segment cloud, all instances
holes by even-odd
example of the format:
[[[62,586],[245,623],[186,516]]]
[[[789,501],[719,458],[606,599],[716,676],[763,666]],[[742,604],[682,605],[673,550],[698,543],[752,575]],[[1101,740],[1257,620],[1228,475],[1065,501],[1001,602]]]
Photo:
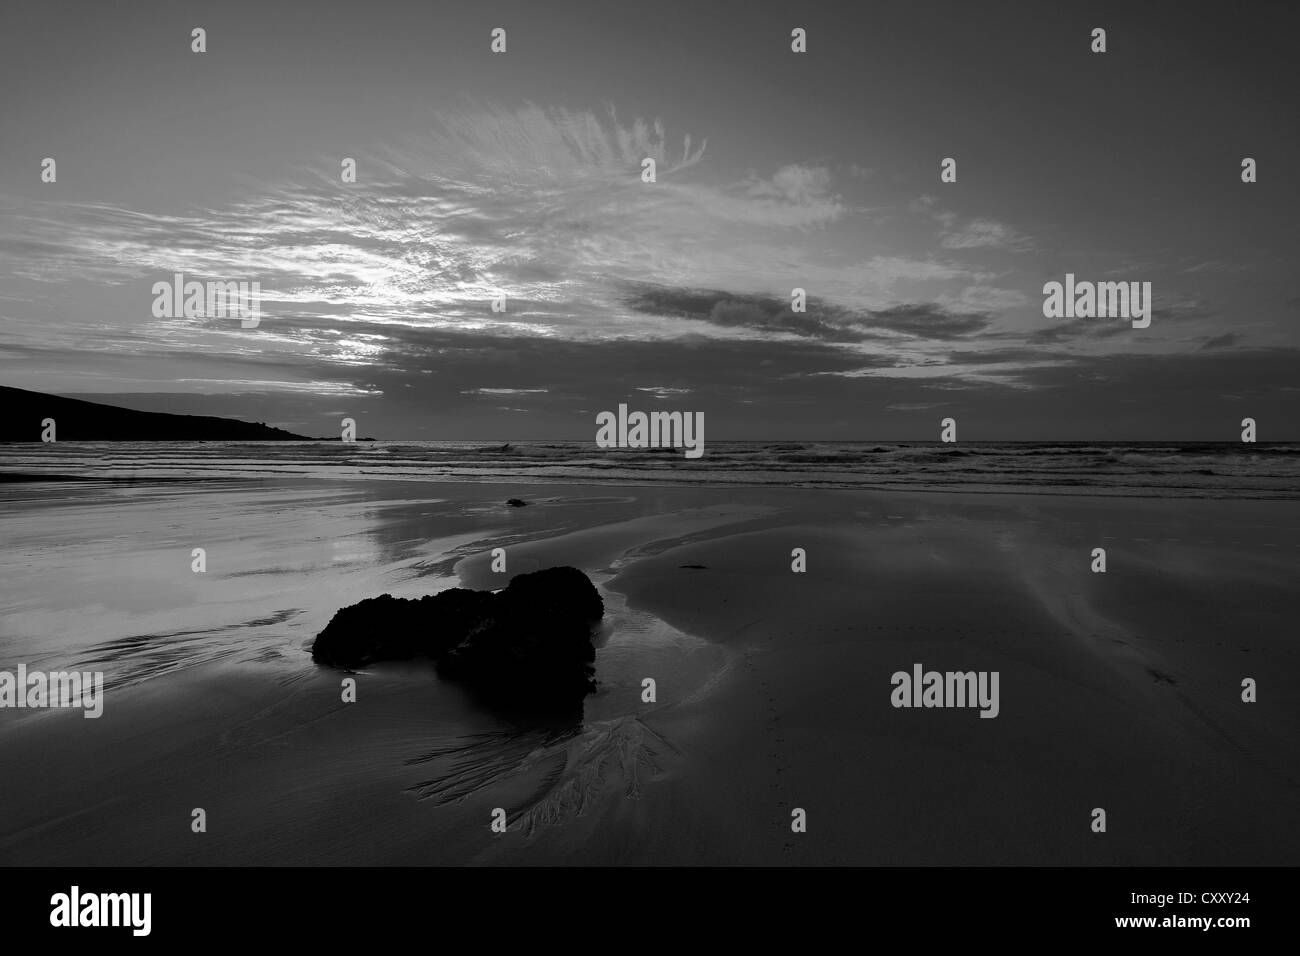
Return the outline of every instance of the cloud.
[[[874,327],[939,341],[950,341],[970,336],[987,328],[992,320],[988,315],[971,313],[954,313],[932,303],[900,306],[870,313],[869,321]]]
[[[529,104],[515,110],[489,105],[441,115],[423,143],[438,160],[437,175],[468,180],[485,173],[489,178],[528,182],[585,180],[611,173],[639,173],[644,158],[655,158],[658,175],[671,175],[696,165],[705,156],[706,140],[694,147],[689,133],[682,138],[680,150],[670,144],[663,121],[636,119],[629,125],[621,125],[612,105],[604,118],[588,111],[574,111]],[[422,174],[434,175],[434,168]]]
[[[955,264],[896,256],[874,256],[863,265],[874,280],[884,285],[892,285],[901,281],[918,282],[938,282],[978,278],[982,275],[967,267]]]
[[[1151,314],[1153,323],[1179,322],[1212,318],[1216,317],[1217,313],[1196,301],[1186,301],[1153,307]]]
[[[1003,311],[1023,306],[1030,301],[1027,295],[1020,289],[1007,289],[979,283],[964,287],[956,296],[945,296],[940,298],[941,304],[958,311],[983,312],[994,312]]]
[[[678,191],[660,198],[672,200],[674,214],[691,221],[738,227],[755,227],[766,230],[793,229],[806,231],[827,226],[841,219],[849,212],[839,196],[830,192],[830,172],[826,169],[795,164],[782,167],[769,177],[762,178],[753,174],[737,182],[716,186],[697,183],[681,185]]]
[[[672,138],[661,120],[620,122],[612,107],[605,115],[527,105],[519,109],[479,107],[439,115],[428,132],[358,161],[359,182],[343,185],[329,177],[256,189],[225,206],[161,214],[91,202],[8,202],[0,211],[0,271],[51,287],[76,281],[123,288],[123,294],[93,306],[106,322],[165,349],[204,349],[234,354],[248,342],[205,320],[155,320],[150,313],[152,282],[182,271],[189,279],[261,282],[263,319],[257,346],[285,352],[308,351],[321,363],[380,362],[388,350],[386,330],[400,325],[522,332],[552,338],[687,335],[677,324],[637,322],[618,302],[618,283],[656,278],[679,283],[755,284],[757,277],[788,272],[828,272],[812,251],[800,249],[798,234],[838,220],[846,209],[831,192],[829,172],[816,166],[786,165],[769,176],[711,182],[688,178],[705,159],[706,143],[687,134]],[[657,184],[642,183],[639,162],[647,155],[659,161]],[[508,310],[492,313],[487,304],[496,295],[507,295]],[[723,320],[712,325],[715,335],[747,325]],[[34,316],[25,329],[38,338],[45,334]],[[348,328],[357,326],[374,337],[364,343]]]
[[[947,249],[965,249],[986,248],[1022,252],[1033,248],[1033,242],[1005,223],[985,218],[976,218],[960,224],[955,213],[944,213],[937,216],[943,227],[940,234],[940,245]]]
[[[730,328],[738,327],[770,333],[833,342],[859,342],[871,337],[870,333],[858,327],[860,317],[849,310],[815,299],[807,301],[807,312],[793,312],[791,300],[767,295],[644,285],[636,288],[624,298],[625,304],[638,312],[692,319],[715,326]]]
[[[1236,333],[1226,333],[1221,335],[1206,339],[1201,346],[1201,350],[1225,348],[1235,346],[1242,338]]]
[[[1018,338],[1033,344],[1052,344],[1072,341],[1103,340],[1132,333],[1131,322],[1124,320],[1108,320],[1093,318],[1078,318],[1069,320],[1048,320],[1053,324],[1032,330],[1026,335],[1012,332],[1011,337]]]
[[[526,389],[514,388],[482,388],[477,388],[462,390],[460,394],[494,395],[546,394],[549,390],[545,388]]]
[[[758,180],[750,186],[750,193],[754,195],[775,195],[793,203],[807,203],[823,199],[826,195],[830,179],[829,172],[824,168],[803,166],[795,164],[782,167],[768,180]]]
[[[94,349],[186,364],[204,356],[208,381],[278,383],[371,388],[364,376],[417,373],[472,359],[472,349],[519,351],[520,344],[672,343],[696,349],[706,340],[787,348],[804,342],[817,357],[848,355],[851,368],[931,369],[946,364],[952,351],[988,340],[1037,344],[1107,337],[1097,326],[995,332],[1001,313],[1024,306],[1026,296],[967,253],[1025,244],[1016,230],[988,219],[962,220],[927,196],[913,202],[896,230],[844,203],[829,167],[799,162],[743,175],[710,169],[706,142],[654,121],[530,105],[515,109],[474,105],[439,115],[428,130],[358,159],[358,183],[340,184],[336,157],[321,158],[318,178],[248,190],[229,203],[164,213],[95,203],[8,201],[0,209],[0,267],[30,284],[8,292],[25,310],[7,338],[15,346]],[[150,285],[176,272],[191,278],[261,282],[263,322],[253,333],[212,319],[155,319]],[[554,399],[556,384],[488,377],[466,384],[463,401],[506,395]],[[659,382],[654,395],[691,385],[671,367],[645,367],[626,380]],[[949,377],[1002,382],[1014,372],[953,363]],[[660,181],[641,182],[640,160],[655,157]],[[808,290],[806,312],[791,311],[789,288]],[[916,245],[932,239],[936,221],[946,241],[928,251]],[[505,296],[505,311],[492,310],[495,296]]]
[[[934,304],[901,305],[877,310],[854,310],[808,296],[805,313],[792,312],[791,300],[768,295],[744,295],[716,290],[702,290],[655,286],[641,286],[628,294],[624,301],[633,309],[655,315],[668,315],[693,319],[722,327],[739,327],[833,343],[890,342],[901,336],[937,341],[947,341],[971,335],[987,328],[991,320],[988,315],[952,312]]]
[[[634,389],[636,391],[647,392],[662,400],[691,394],[695,391],[694,388],[666,386],[641,386]]]

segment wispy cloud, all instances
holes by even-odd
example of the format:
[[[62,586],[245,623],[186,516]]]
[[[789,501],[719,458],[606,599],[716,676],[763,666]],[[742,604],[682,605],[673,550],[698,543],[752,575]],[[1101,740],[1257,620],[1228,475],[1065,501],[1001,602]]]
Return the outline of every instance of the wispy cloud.
[[[940,243],[944,249],[964,249],[989,248],[1020,252],[1027,251],[1033,248],[1032,241],[1005,223],[985,218],[979,218],[961,222],[955,213],[943,213],[937,217],[941,223]]]
[[[931,377],[942,364],[950,377],[985,383],[1014,383],[1016,364],[952,361],[991,344],[1062,345],[1104,341],[1113,329],[1037,324],[1027,292],[980,256],[989,252],[1033,252],[1035,243],[1012,226],[987,218],[964,218],[925,195],[894,211],[891,229],[844,194],[869,187],[864,170],[793,162],[760,172],[711,169],[706,140],[649,119],[622,120],[612,107],[601,113],[526,105],[518,109],[472,105],[438,115],[427,131],[358,159],[356,184],[336,180],[337,157],[319,161],[324,173],[299,183],[254,189],[226,205],[160,213],[98,203],[2,201],[0,268],[30,284],[13,302],[42,301],[11,323],[9,342],[28,348],[130,349],[136,355],[204,356],[227,385],[343,393],[368,372],[415,372],[472,348],[518,349],[518,342],[625,343],[720,341],[783,344],[800,341],[859,356],[859,370],[834,373]],[[262,322],[254,332],[214,319],[154,318],[151,285],[177,271],[192,279],[260,281]],[[542,396],[548,389],[507,387],[465,388],[464,396]],[[93,312],[95,318],[62,319],[56,335],[44,323],[55,312]],[[788,296],[795,286],[807,290],[807,311],[793,312]],[[642,182],[641,162],[655,158],[658,182]],[[928,248],[895,237],[910,232],[930,236]],[[1000,318],[1018,309],[1021,321],[1002,328]],[[1041,357],[1018,365],[1024,370],[1057,361]],[[658,396],[676,394],[670,386],[645,386]]]

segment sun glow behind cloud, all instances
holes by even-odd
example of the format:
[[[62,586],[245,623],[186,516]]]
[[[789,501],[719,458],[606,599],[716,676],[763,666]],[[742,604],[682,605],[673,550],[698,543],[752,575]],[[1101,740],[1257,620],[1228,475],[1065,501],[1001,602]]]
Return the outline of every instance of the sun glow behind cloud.
[[[322,157],[304,181],[251,189],[226,204],[166,214],[84,202],[4,202],[0,263],[23,286],[1,305],[12,344],[57,357],[102,352],[170,358],[202,373],[174,378],[232,391],[279,391],[292,378],[301,390],[373,392],[366,373],[420,373],[430,360],[446,361],[458,339],[478,350],[529,340],[569,344],[730,343],[777,348],[801,343],[844,358],[808,374],[1034,387],[1036,370],[1115,350],[1119,341],[1089,326],[1043,329],[1032,289],[1012,279],[1011,260],[1038,254],[1040,244],[1018,228],[983,217],[963,218],[927,194],[890,207],[864,201],[871,179],[818,164],[784,164],[764,172],[711,169],[706,141],[642,119],[527,105],[514,110],[480,105],[441,114],[423,136],[405,136],[358,160],[358,182],[339,182],[336,158]],[[260,282],[262,322],[252,334],[223,319],[153,318],[151,284],[179,272],[187,278]],[[1177,343],[1152,337],[1143,349],[1203,348],[1204,338]],[[789,308],[792,287],[808,289],[809,311],[796,315]],[[648,156],[657,162],[657,182],[643,183],[640,164]],[[652,389],[654,395],[685,394],[668,385]],[[552,396],[548,389],[522,389],[520,395]]]

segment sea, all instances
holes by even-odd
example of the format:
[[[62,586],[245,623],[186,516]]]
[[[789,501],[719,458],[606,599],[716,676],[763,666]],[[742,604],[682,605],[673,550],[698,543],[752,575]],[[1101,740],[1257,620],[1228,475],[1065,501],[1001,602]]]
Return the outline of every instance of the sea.
[[[459,441],[302,442],[197,443],[69,442],[0,445],[0,473],[143,481],[175,479],[289,478],[536,483],[686,484],[807,487],[1177,497],[1300,498],[1300,443],[1183,442],[1097,443],[1025,442],[976,442],[710,441],[700,459],[687,459],[681,449],[603,449],[588,441],[522,441],[503,444]]]

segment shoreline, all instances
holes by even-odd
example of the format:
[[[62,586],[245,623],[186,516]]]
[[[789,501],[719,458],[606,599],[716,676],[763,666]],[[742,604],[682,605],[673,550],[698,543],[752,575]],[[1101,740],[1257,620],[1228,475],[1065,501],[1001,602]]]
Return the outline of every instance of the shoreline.
[[[1300,490],[1270,494],[1264,490],[1244,488],[1201,488],[1197,486],[1157,486],[1164,494],[1142,488],[1112,488],[1079,484],[1031,485],[964,483],[940,484],[877,484],[774,480],[765,482],[688,480],[671,477],[659,481],[645,476],[595,479],[589,475],[559,476],[529,476],[524,474],[500,476],[435,475],[415,474],[410,476],[282,474],[275,473],[264,475],[217,474],[201,476],[87,476],[0,471],[0,484],[76,482],[116,483],[141,485],[175,483],[268,482],[369,483],[380,481],[396,483],[437,484],[513,485],[522,487],[667,488],[712,490],[781,490],[865,492],[884,494],[983,495],[1099,498],[1104,499],[1184,500],[1218,501],[1229,495],[1238,500],[1279,501],[1300,501]]]
[[[842,489],[894,493],[1123,497],[1210,499],[1221,497],[1300,500],[1300,442],[1001,442],[993,441],[845,442],[810,440],[795,442],[711,441],[706,458],[684,459],[673,449],[600,449],[591,441],[527,441],[500,445],[458,441],[425,442],[95,443],[33,443],[13,447],[4,465],[14,474],[51,473],[109,479],[242,479],[478,483],[547,487],[566,486],[798,490]]]

